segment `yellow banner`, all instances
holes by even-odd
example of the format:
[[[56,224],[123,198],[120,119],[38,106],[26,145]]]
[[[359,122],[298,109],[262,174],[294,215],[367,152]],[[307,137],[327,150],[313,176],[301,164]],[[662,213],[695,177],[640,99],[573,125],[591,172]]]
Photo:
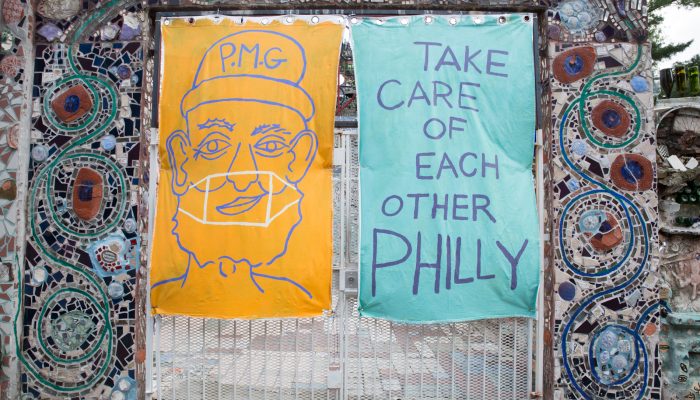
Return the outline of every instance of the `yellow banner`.
[[[150,275],[152,312],[156,314],[179,314],[223,318],[300,317],[318,315],[330,306],[332,242],[332,160],[334,115],[342,25],[329,21],[248,20],[222,18],[172,19],[162,22],[161,90],[159,99],[160,169]]]

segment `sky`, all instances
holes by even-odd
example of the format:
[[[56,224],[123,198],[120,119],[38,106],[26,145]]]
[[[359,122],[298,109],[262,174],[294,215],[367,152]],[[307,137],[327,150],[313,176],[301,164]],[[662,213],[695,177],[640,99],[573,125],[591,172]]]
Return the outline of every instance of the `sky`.
[[[693,44],[683,52],[679,53],[668,59],[664,60],[659,63],[659,68],[667,68],[672,66],[674,62],[683,62],[688,60],[697,54],[700,54],[700,28],[697,23],[700,21],[700,8],[689,9],[672,6],[668,6],[661,11],[664,18],[661,31],[666,43],[676,43],[694,39]]]

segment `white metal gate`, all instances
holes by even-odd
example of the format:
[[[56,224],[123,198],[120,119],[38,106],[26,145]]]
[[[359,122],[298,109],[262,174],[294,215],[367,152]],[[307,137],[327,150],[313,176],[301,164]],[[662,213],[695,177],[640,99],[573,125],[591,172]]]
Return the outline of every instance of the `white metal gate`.
[[[334,261],[332,309],[322,317],[310,318],[244,321],[175,317],[155,318],[154,337],[153,397],[160,399],[331,399],[528,399],[531,389],[533,357],[533,320],[519,318],[433,325],[407,325],[358,316],[356,295],[358,255],[358,159],[356,130],[337,131],[334,168]]]

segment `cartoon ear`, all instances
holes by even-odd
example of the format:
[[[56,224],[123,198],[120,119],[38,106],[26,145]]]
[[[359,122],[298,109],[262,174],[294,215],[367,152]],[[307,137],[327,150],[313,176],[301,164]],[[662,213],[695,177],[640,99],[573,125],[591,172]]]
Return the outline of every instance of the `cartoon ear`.
[[[318,141],[315,132],[308,130],[303,130],[296,135],[292,140],[290,144],[290,148],[289,152],[293,154],[293,158],[288,165],[288,172],[286,179],[291,183],[296,183],[303,179],[315,157],[318,145]]]
[[[182,130],[176,130],[169,135],[166,142],[166,147],[171,170],[172,172],[172,190],[177,196],[184,194],[187,190],[187,173],[185,169],[185,165],[189,159],[187,152],[187,148],[189,147],[189,142],[185,134]]]

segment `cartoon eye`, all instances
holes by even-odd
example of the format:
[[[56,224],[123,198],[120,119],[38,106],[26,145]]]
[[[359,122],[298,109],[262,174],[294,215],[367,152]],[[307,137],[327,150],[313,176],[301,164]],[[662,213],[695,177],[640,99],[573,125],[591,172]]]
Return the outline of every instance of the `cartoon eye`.
[[[259,154],[263,156],[274,157],[279,156],[282,150],[289,147],[282,137],[275,135],[268,135],[257,142],[254,146],[256,150],[258,150]]]
[[[222,153],[230,147],[230,143],[225,140],[218,138],[212,138],[202,142],[196,152],[196,156],[201,156],[208,160],[212,160],[217,158],[224,154]]]

